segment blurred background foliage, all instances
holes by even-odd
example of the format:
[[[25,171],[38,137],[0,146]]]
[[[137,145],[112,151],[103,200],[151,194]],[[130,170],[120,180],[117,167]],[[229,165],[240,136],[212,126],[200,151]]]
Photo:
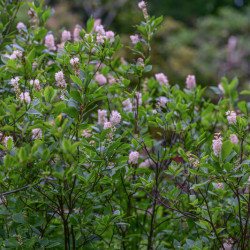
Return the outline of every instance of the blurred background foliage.
[[[168,76],[170,83],[184,85],[185,79],[188,74],[195,74],[199,84],[206,85],[218,85],[222,76],[226,76],[230,80],[236,76],[240,79],[239,91],[248,87],[250,78],[250,49],[249,45],[250,33],[250,2],[246,0],[194,0],[190,1],[184,0],[148,0],[147,3],[149,13],[156,16],[164,15],[164,21],[161,29],[158,33],[152,48],[152,64],[154,64],[152,74],[159,72],[164,72]],[[141,11],[137,6],[138,1],[132,0],[45,0],[46,4],[55,9],[55,13],[50,19],[47,27],[60,37],[60,33],[63,27],[72,31],[75,25],[79,24],[83,27],[90,16],[97,18],[101,18],[106,29],[111,29],[120,35],[122,42],[126,45],[131,45],[129,36],[136,32],[135,25],[139,23],[143,19]],[[28,7],[24,6],[19,15],[18,21],[28,22],[27,11]],[[127,54],[126,46],[121,52],[125,59],[132,56]]]

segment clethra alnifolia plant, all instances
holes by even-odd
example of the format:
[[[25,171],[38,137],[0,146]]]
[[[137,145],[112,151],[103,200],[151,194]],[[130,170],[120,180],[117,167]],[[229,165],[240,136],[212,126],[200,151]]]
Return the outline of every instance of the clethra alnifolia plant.
[[[130,36],[131,44],[127,47],[128,59],[121,58],[117,52],[123,47],[118,34],[104,28],[100,20],[89,19],[85,26],[76,25],[73,31],[63,29],[61,37],[56,37],[46,26],[46,22],[53,12],[42,1],[0,0],[0,10],[9,17],[0,23],[0,190],[0,249],[198,249],[249,249],[250,229],[250,177],[249,169],[250,161],[249,108],[249,90],[237,93],[238,79],[230,81],[223,77],[219,86],[210,88],[217,97],[217,103],[213,103],[203,95],[209,88],[202,88],[191,71],[184,83],[173,83],[167,76],[166,72],[150,73],[153,67],[150,63],[152,41],[163,19],[150,16],[144,1],[138,3],[142,21]],[[17,13],[22,5],[29,5],[29,22],[24,24],[16,20]]]

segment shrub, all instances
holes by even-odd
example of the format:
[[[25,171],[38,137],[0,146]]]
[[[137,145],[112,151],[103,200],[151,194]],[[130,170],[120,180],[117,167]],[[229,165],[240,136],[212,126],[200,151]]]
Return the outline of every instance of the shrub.
[[[134,43],[127,52],[139,59],[132,62],[125,61],[117,53],[122,46],[118,36],[111,31],[105,31],[99,20],[89,19],[84,30],[77,25],[72,36],[69,31],[63,30],[61,41],[57,46],[53,36],[44,26],[52,11],[37,1],[29,4],[30,26],[18,24],[15,34],[9,32],[19,7],[23,3],[19,1],[1,1],[2,7],[6,9],[11,17],[9,22],[1,24],[1,84],[0,93],[1,97],[0,116],[1,129],[0,162],[0,240],[1,248],[40,249],[136,249],[212,249],[247,248],[249,244],[249,143],[249,102],[238,102],[237,79],[229,83],[225,78],[214,91],[220,98],[217,105],[202,97],[205,89],[196,84],[195,76],[187,76],[186,88],[182,89],[177,85],[171,85],[163,72],[147,79],[147,72],[151,71],[150,58],[151,42],[163,18],[149,17],[144,3],[140,4],[144,19],[137,27],[138,36],[133,38]]]

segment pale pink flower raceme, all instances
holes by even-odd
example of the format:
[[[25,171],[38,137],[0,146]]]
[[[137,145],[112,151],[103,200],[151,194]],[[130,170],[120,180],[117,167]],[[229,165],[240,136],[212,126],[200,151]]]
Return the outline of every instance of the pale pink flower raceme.
[[[110,133],[107,134],[107,138],[110,139],[112,139],[114,135],[114,133],[116,129],[113,123],[108,121],[106,123],[105,121],[103,128],[105,129],[103,130],[111,129]]]
[[[104,40],[105,36],[101,35],[97,35],[96,40],[97,43],[104,43]]]
[[[141,10],[142,8],[143,14],[145,19],[147,19],[148,16],[146,4],[144,1],[140,1],[138,4],[138,6]]]
[[[70,31],[64,30],[62,33],[62,39],[61,37],[62,41],[63,42],[70,41],[71,39],[71,35]]]
[[[74,67],[78,65],[79,63],[79,58],[77,57],[72,58],[70,60],[70,64]]]
[[[11,81],[12,82],[10,82],[14,89],[14,91],[16,95],[17,99],[19,99],[20,92],[19,83],[19,79],[20,81],[19,77],[14,77],[16,78],[12,78]]]
[[[27,102],[25,103],[30,104],[31,100],[29,93],[30,92],[24,92],[22,93],[21,93],[19,97],[20,97],[21,102]]]
[[[218,189],[223,189],[224,186],[223,183],[218,183],[217,186]]]
[[[118,125],[119,124],[121,120],[121,116],[119,112],[115,110],[114,112],[113,110],[110,116],[110,123],[111,121],[114,125]]]
[[[129,156],[129,163],[133,164],[137,164],[138,163],[139,153],[136,151],[134,151],[130,153]]]
[[[142,67],[144,67],[145,66],[144,61],[144,59],[142,58],[138,58],[137,61],[138,65]]]
[[[168,101],[169,100],[165,97],[161,97],[163,96],[159,97],[159,102],[160,106],[165,106]]]
[[[141,9],[146,8],[146,3],[144,1],[141,1],[138,3],[138,7]]]
[[[56,50],[56,48],[53,34],[47,34],[45,38],[45,45],[48,49],[48,50],[52,51]]]
[[[136,91],[135,94],[134,102],[135,104],[135,108],[137,104],[137,101],[139,106],[142,105],[142,94],[140,92]]]
[[[95,80],[97,81],[99,85],[103,85],[107,83],[107,80],[105,76],[104,75],[97,72],[95,76]]]
[[[162,73],[157,73],[159,74],[155,74],[155,77],[157,81],[158,81],[161,86],[165,85],[168,86],[169,86],[169,84],[168,79],[166,75]]]
[[[35,86],[33,87],[38,91],[42,90],[41,89],[40,85],[40,81],[37,79],[33,80],[31,80],[30,83],[31,86]]]
[[[73,32],[74,41],[79,41],[80,39],[80,34],[81,30],[79,26],[77,25],[76,25]]]
[[[91,131],[87,129],[86,129],[82,131],[82,136],[86,138],[88,138],[92,137],[92,134],[90,134]]]
[[[147,159],[139,165],[139,168],[148,168],[154,164],[153,160],[149,158]]]
[[[220,133],[216,133],[214,137],[213,144],[213,151],[216,156],[219,156],[221,152],[222,144],[222,138]]]
[[[11,59],[15,59],[19,57],[19,58],[22,57],[22,53],[23,55],[22,51],[18,50],[17,50],[13,51],[13,53],[8,57]]]
[[[104,123],[108,121],[107,118],[107,110],[100,110],[99,108],[98,113],[98,124],[100,125],[104,125]]]
[[[136,33],[135,35],[131,35],[130,38],[132,42],[133,46],[134,45],[140,41],[139,37]]]
[[[238,145],[239,142],[238,138],[236,134],[230,134],[230,140],[233,144]]]
[[[105,30],[103,26],[104,25],[99,24],[101,25],[97,25],[95,28],[95,32],[96,31],[98,35],[105,36],[106,34]]]
[[[95,19],[94,24],[93,30],[96,31],[96,27],[100,25],[101,25],[101,19]]]
[[[57,86],[61,88],[61,89],[65,89],[67,86],[67,85],[64,79],[64,75],[63,71],[58,71],[60,72],[55,73],[55,77],[57,84]]]
[[[21,22],[20,21],[17,25],[18,32],[21,33],[23,32],[22,29],[26,29],[27,28],[25,24]]]
[[[236,121],[237,123],[236,115],[235,111],[227,111],[226,113],[229,124],[236,124]]]
[[[114,32],[112,31],[107,31],[106,34],[106,39],[110,39],[109,42],[112,43],[115,41],[114,36]]]
[[[20,78],[18,77],[14,77],[16,78],[12,78],[10,82],[13,87],[14,85],[14,87],[18,85],[19,87],[19,82]]]
[[[35,128],[37,129],[32,129],[32,140],[38,139],[42,139],[42,130],[39,128]]]
[[[113,123],[111,122],[107,122],[109,121],[105,122],[103,128],[106,130],[110,128],[113,128]]]
[[[223,246],[225,250],[230,250],[234,247],[233,246],[234,241],[230,238],[231,239],[227,239],[226,242],[223,243]]]
[[[126,99],[126,100],[122,102],[122,103],[124,107],[124,111],[127,112],[132,112],[133,107],[131,102],[130,99]]]
[[[116,81],[115,77],[110,74],[108,76],[108,80],[109,84],[115,84],[116,82]]]
[[[195,88],[196,84],[196,80],[194,75],[188,75],[186,79],[186,88],[191,90],[191,89]]]

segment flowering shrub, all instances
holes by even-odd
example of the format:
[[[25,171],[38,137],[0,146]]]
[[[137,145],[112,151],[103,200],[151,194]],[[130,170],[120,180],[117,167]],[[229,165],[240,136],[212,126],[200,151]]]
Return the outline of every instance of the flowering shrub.
[[[213,88],[219,100],[217,105],[202,97],[205,89],[196,84],[195,76],[188,75],[184,89],[168,81],[167,76],[160,72],[154,76],[148,75],[152,68],[150,61],[151,42],[163,19],[148,16],[146,3],[139,2],[144,20],[137,27],[137,35],[131,35],[131,46],[127,51],[139,59],[128,63],[117,54],[122,45],[118,35],[106,30],[98,20],[89,19],[84,29],[77,25],[72,36],[70,31],[63,30],[61,41],[56,45],[57,39],[44,26],[52,11],[37,1],[29,3],[30,25],[18,24],[14,33],[9,32],[22,1],[1,1],[1,6],[8,10],[11,20],[0,25],[1,33],[0,45],[1,55],[0,155],[0,248],[41,249],[137,249],[247,249],[249,245],[250,198],[249,191],[249,152],[250,148],[249,123],[249,103],[239,100],[236,78],[230,84],[224,77],[218,88]]]

